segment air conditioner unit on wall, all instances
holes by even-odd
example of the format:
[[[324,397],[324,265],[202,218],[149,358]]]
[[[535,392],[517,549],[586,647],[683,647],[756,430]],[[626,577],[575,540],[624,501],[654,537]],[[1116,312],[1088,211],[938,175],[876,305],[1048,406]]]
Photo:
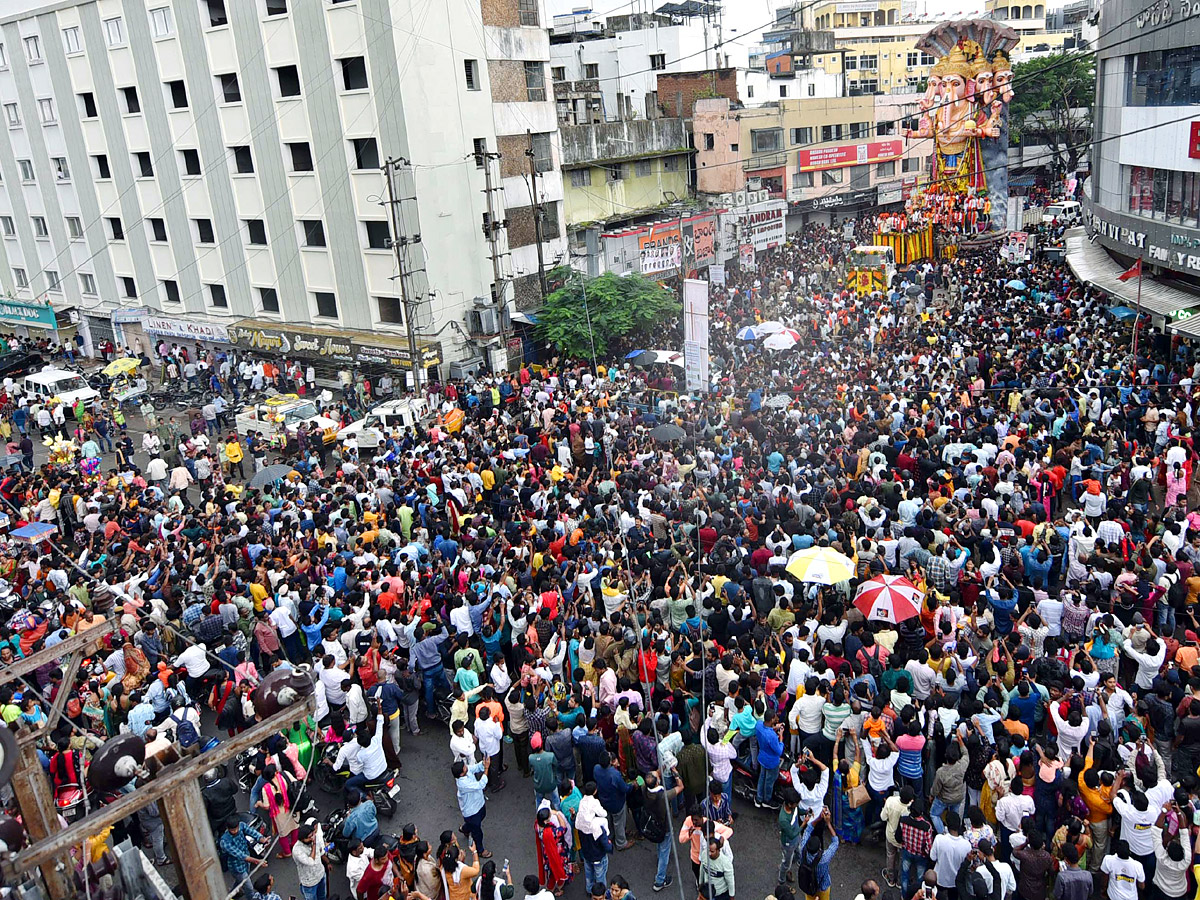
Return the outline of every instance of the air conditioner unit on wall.
[[[745,206],[747,203],[747,192],[743,190],[734,192],[733,197],[733,205],[737,207]]]

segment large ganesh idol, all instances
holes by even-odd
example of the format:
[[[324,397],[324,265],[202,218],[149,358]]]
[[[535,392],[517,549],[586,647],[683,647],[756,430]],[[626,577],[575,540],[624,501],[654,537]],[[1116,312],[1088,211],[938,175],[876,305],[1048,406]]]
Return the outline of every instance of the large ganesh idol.
[[[1008,184],[1007,165],[1008,129],[1008,105],[1012,98],[1012,69],[1009,54],[1018,41],[1018,34],[1007,26],[987,18],[940,23],[917,43],[918,48],[938,57],[929,77],[928,88],[918,104],[920,112],[918,127],[905,133],[910,140],[930,140],[935,145],[934,166],[924,193],[931,195],[917,201],[917,206],[940,228],[962,236],[1004,230],[1007,217]]]

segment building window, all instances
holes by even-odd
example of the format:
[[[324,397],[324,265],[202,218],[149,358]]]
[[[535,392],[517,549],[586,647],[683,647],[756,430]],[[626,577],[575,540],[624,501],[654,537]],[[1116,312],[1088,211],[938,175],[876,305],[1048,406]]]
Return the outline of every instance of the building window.
[[[790,137],[792,146],[812,144],[813,132],[812,127],[799,127],[790,129]]]
[[[75,216],[67,216],[66,221],[69,238],[73,240],[77,240],[83,238],[83,231],[81,219]]]
[[[386,250],[391,248],[390,230],[387,221],[364,221],[367,238],[367,246],[371,249],[381,249]]]
[[[18,161],[22,181],[26,183],[34,183],[36,180],[35,170],[31,160],[23,159]]]
[[[291,160],[291,172],[309,172],[313,171],[313,161],[309,144],[305,142],[287,144]]]
[[[286,15],[288,11],[287,0],[265,0],[265,13],[267,17],[282,15]]]
[[[55,174],[56,181],[65,182],[70,180],[70,173],[67,159],[63,157],[52,157],[51,161]]]
[[[43,98],[38,100],[39,116],[43,124],[53,124],[57,121],[55,108],[52,98]]]
[[[876,177],[892,177],[895,173],[895,161],[880,162],[876,166]]]
[[[135,168],[138,173],[137,177],[146,178],[152,178],[154,174],[152,158],[150,152],[136,152],[134,155]]]
[[[201,0],[201,4],[202,12],[207,14],[208,21],[210,27],[218,27],[228,25],[228,19],[224,0]]]
[[[15,224],[13,218],[10,216],[0,216],[0,227],[2,227],[5,235],[10,237],[15,235]]]
[[[55,270],[46,270],[45,274],[48,290],[55,293],[61,292],[61,283],[59,273]]]
[[[535,171],[539,173],[550,172],[553,168],[551,135],[547,133],[537,133],[531,135],[532,151]]]
[[[198,218],[192,220],[194,228],[194,232],[193,236],[196,243],[201,244],[215,244],[215,234],[211,220],[206,218]]]
[[[649,160],[640,160],[634,162],[634,177],[647,177],[651,175],[651,165]]]
[[[750,130],[752,153],[776,152],[783,149],[783,134],[781,128]]]
[[[365,57],[358,56],[339,60],[342,72],[343,88],[348,91],[368,89],[369,88]]]
[[[814,172],[798,172],[793,179],[793,187],[810,188],[814,186]]]
[[[839,185],[843,183],[843,169],[831,169],[822,171],[822,186],[828,186]]]
[[[317,313],[319,317],[336,319],[338,316],[338,309],[335,294],[328,292],[315,292],[314,295]]]
[[[540,21],[538,9],[538,0],[518,0],[518,9],[519,25],[526,26],[536,27],[540,25]]]
[[[528,102],[542,102],[546,100],[546,93],[544,67],[542,62],[533,62],[525,61],[524,70]]]
[[[1200,104],[1200,79],[1194,84],[1188,74],[1200,68],[1200,46],[1191,46],[1162,51],[1153,51],[1134,54],[1126,62],[1126,106],[1179,106]]]
[[[280,98],[297,97],[301,95],[301,85],[298,70],[295,64],[274,68]]]
[[[574,169],[570,170],[570,186],[579,188],[590,187],[592,183],[591,176],[591,168],[585,168],[583,169]]]
[[[400,298],[383,296],[376,299],[379,320],[380,324],[404,325],[403,306]]]
[[[9,127],[19,127],[21,123],[19,107],[18,103],[8,103],[4,105],[5,114]]]
[[[267,233],[264,221],[260,219],[245,220],[248,244],[252,246],[265,246],[268,244]]]
[[[303,242],[303,246],[310,248],[323,248],[327,246],[322,220],[301,220],[300,223]]]
[[[260,308],[263,312],[272,313],[280,313],[280,308],[279,301],[277,292],[275,288],[266,287],[258,289],[259,294]]]
[[[86,119],[98,118],[98,111],[95,102],[94,94],[91,92],[85,92],[78,95],[80,104],[82,117]]]
[[[747,95],[748,99],[753,99],[755,95],[754,92],[754,86],[751,84],[747,86]]]
[[[13,273],[17,288],[28,288],[28,278],[26,272],[23,268],[14,268]]]
[[[608,177],[610,181],[620,181],[624,179],[624,167],[620,164],[615,164],[608,167]]]
[[[655,71],[661,71],[666,69],[666,57],[664,53],[658,53],[649,55],[650,64],[650,68]]]
[[[560,66],[556,66],[551,69],[552,82],[561,82],[566,80],[565,67]]]
[[[151,241],[155,242],[164,243],[168,241],[168,234],[164,219],[160,218],[149,218],[150,237]]]
[[[855,139],[866,138],[870,136],[871,132],[871,122],[856,122],[849,125],[849,139]]]
[[[233,158],[235,171],[239,174],[252,174],[255,170],[251,149],[249,146],[244,145],[229,148]]]
[[[896,120],[885,120],[877,123],[875,132],[877,136],[896,135]]]
[[[715,149],[715,133],[703,133],[704,149],[707,151],[711,151]]]
[[[188,100],[186,86],[184,80],[176,80],[167,83],[173,109],[186,109],[188,106]]]
[[[95,280],[93,275],[89,273],[81,273],[80,278],[81,290],[84,295],[94,295],[97,293]]]
[[[136,283],[133,277],[123,276],[120,279],[122,283],[122,293],[125,298],[134,299],[137,297]]]
[[[131,86],[120,89],[124,101],[125,109],[127,114],[137,114],[141,112],[140,103],[136,87]]]
[[[165,6],[149,10],[153,34],[158,38],[169,37],[173,32],[173,21],[171,8]]]
[[[598,64],[594,63],[584,64],[584,79],[598,79],[599,75]]]
[[[123,46],[125,42],[123,30],[123,20],[119,17],[116,17],[104,20],[103,25],[108,46],[113,47]]]
[[[201,172],[200,157],[197,149],[185,149],[179,151],[183,171],[185,175],[192,176],[199,176]]]
[[[869,70],[878,69],[879,58],[877,53],[870,55],[861,55],[859,58],[859,68]]]
[[[3,43],[0,43],[0,69],[4,69],[8,68],[8,64]]]
[[[37,64],[43,62],[42,52],[40,46],[40,40],[38,36],[35,35],[24,38],[24,44],[27,60],[32,64]]]
[[[477,59],[464,59],[463,63],[466,88],[469,91],[477,91],[481,89],[479,75],[479,64]]]
[[[111,178],[111,173],[107,157],[104,153],[92,156],[92,160],[94,164],[94,177],[100,180],[106,180]]]
[[[380,160],[376,138],[366,138],[352,139],[351,143],[354,155],[355,170],[376,170],[380,168]]]
[[[869,165],[857,165],[850,168],[850,187],[857,190],[868,188],[870,181],[870,169]]]
[[[170,303],[177,304],[181,303],[181,298],[178,283],[174,280],[163,280],[161,283],[163,290],[165,300]]]
[[[225,289],[223,285],[219,284],[209,284],[210,303],[213,307],[223,309],[228,308],[228,303]]]
[[[240,85],[236,73],[228,73],[217,76],[218,84],[224,102],[229,103],[236,103],[241,102],[242,98],[240,91]]]
[[[663,159],[663,172],[674,172],[679,170],[679,157],[668,157]]]
[[[476,167],[482,169],[486,167],[487,159],[487,143],[486,138],[473,138],[473,149],[474,159]]]
[[[827,142],[842,139],[843,130],[840,124],[834,125],[823,125],[821,131],[821,142]]]
[[[853,55],[846,55],[844,62],[844,69],[847,71],[854,71],[858,69],[858,57]]]
[[[779,95],[782,100],[788,97],[788,87],[784,84],[779,84]]]
[[[36,238],[48,238],[49,234],[46,219],[41,216],[33,216],[31,219],[34,229]]]
[[[902,159],[901,166],[902,173],[906,173],[919,172],[921,169],[922,159],[918,157],[907,157]]]
[[[64,49],[67,54],[72,54],[82,52],[79,28],[73,26],[63,29],[63,33]]]

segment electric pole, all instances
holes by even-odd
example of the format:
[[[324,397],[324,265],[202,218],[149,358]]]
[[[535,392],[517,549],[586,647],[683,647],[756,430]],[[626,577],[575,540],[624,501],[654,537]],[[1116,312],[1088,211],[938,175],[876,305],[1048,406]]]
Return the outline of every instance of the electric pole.
[[[497,219],[497,207],[493,199],[493,192],[503,189],[494,187],[492,175],[492,163],[501,158],[499,153],[487,152],[480,155],[484,170],[485,180],[485,194],[487,210],[487,223],[484,229],[485,238],[489,244],[494,277],[493,298],[497,308],[498,324],[501,344],[505,351],[505,358],[507,363],[507,330],[505,326],[505,314],[507,307],[507,286],[501,270],[501,254],[498,235],[503,223]]]
[[[382,168],[387,179],[388,191],[389,221],[391,229],[391,242],[398,273],[396,277],[399,281],[401,302],[403,307],[409,347],[412,382],[412,390],[415,395],[420,385],[421,360],[418,353],[414,321],[416,303],[409,299],[406,280],[408,274],[404,253],[410,240],[403,230],[399,207],[400,201],[396,194],[395,177],[400,166],[408,166],[407,160],[389,158]],[[419,240],[419,234],[412,240],[413,244]]]
[[[542,241],[542,206],[539,196],[537,180],[538,176],[536,158],[533,147],[533,138],[531,132],[526,132],[529,136],[529,148],[525,151],[528,158],[531,178],[531,198],[534,223],[538,263],[539,288],[542,299],[546,297],[547,289]]]

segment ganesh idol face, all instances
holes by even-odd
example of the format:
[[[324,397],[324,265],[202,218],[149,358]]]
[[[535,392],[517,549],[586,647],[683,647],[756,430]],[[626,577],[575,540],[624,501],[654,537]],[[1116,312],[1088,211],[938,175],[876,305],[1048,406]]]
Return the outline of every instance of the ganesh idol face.
[[[975,98],[985,105],[989,105],[993,101],[995,93],[993,87],[993,73],[984,71],[979,73],[976,77]]]
[[[956,74],[950,74],[945,77],[943,81],[943,99],[947,102],[956,102],[964,100],[967,95],[967,81],[963,76]]]
[[[927,92],[927,96],[935,102],[941,101],[944,88],[944,84],[941,76],[931,74],[928,79]]]
[[[1011,70],[1002,70],[995,73],[994,82],[996,91],[1003,102],[1010,103],[1013,98],[1012,80],[1013,74]]]

